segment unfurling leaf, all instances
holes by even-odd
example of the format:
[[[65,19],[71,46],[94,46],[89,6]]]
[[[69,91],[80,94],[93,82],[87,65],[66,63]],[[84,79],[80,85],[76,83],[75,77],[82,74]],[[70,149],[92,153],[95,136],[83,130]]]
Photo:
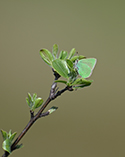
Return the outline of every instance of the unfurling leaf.
[[[58,46],[59,45],[55,44],[54,43],[52,51],[53,55],[55,58],[56,59],[57,59],[58,47]]]
[[[48,110],[49,114],[51,114],[57,110],[59,108],[54,106],[52,107]]]
[[[21,143],[20,145],[16,145],[16,149],[22,148],[23,146]]]
[[[67,56],[68,52],[66,51],[61,51],[59,57],[59,59],[64,60],[68,57]]]
[[[3,149],[9,153],[11,153],[11,144],[10,139],[7,139],[3,142],[2,147]]]
[[[75,48],[73,48],[70,52],[68,58],[69,59],[71,59],[74,55],[76,52]]]
[[[6,131],[1,130],[4,141],[3,140],[2,149],[3,147],[4,151],[8,151],[6,152],[11,153],[11,146],[14,139],[17,133],[15,131],[12,135],[12,133],[10,129],[9,133],[5,132]]]
[[[35,101],[35,103],[33,107],[34,109],[38,108],[42,105],[43,101],[43,99],[41,98],[37,98]]]
[[[9,138],[11,142],[13,141],[17,133],[15,132],[12,134],[11,134],[10,138]]]
[[[6,140],[7,136],[8,138],[7,132],[1,129],[1,132],[4,140]]]

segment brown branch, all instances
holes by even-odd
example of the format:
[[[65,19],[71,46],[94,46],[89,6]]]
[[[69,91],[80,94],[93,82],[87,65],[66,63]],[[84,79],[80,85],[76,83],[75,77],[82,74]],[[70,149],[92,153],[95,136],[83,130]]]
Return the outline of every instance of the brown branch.
[[[35,116],[34,117],[34,112],[30,111],[31,117],[30,121],[28,123],[24,129],[17,138],[14,142],[11,147],[11,152],[15,150],[17,145],[19,142],[27,132],[34,123],[36,120],[49,114],[48,112],[44,113],[42,113],[49,103],[56,98],[66,91],[66,90],[73,91],[72,87],[67,86],[63,89],[59,91],[57,91],[57,84],[58,83],[54,82],[51,87],[50,93],[48,99],[46,101]],[[60,75],[53,70],[55,78],[56,81],[60,76]],[[10,155],[6,150],[2,157],[6,157]]]

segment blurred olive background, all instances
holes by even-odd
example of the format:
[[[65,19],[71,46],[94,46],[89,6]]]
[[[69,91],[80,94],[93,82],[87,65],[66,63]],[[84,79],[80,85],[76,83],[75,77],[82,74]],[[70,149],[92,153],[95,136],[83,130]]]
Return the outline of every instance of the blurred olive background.
[[[51,70],[48,65],[44,63],[39,54],[40,48],[46,48],[51,51],[52,47],[55,43],[59,45],[59,51],[64,50],[70,51],[74,47],[79,53],[88,57],[95,57],[98,61],[93,74],[91,77],[94,81],[91,86],[74,92],[66,92],[55,100],[49,105],[48,109],[52,106],[58,106],[59,108],[56,112],[49,116],[39,119],[32,127],[20,142],[24,144],[24,148],[13,152],[11,156],[16,157],[27,156],[34,157],[34,156],[55,157],[125,157],[125,89],[124,84],[125,76],[124,72],[125,66],[125,21],[124,17],[125,13],[125,1],[109,0],[103,1],[97,0],[93,1],[79,0],[60,0],[32,0],[30,1],[26,0],[0,1],[0,128],[8,132],[11,128],[13,132],[17,131],[18,136],[28,122],[30,117],[29,110],[25,100],[27,92],[34,93],[46,100],[49,94],[50,88],[54,78]],[[0,155],[4,154],[0,146]],[[2,144],[2,136],[0,136],[0,144]]]

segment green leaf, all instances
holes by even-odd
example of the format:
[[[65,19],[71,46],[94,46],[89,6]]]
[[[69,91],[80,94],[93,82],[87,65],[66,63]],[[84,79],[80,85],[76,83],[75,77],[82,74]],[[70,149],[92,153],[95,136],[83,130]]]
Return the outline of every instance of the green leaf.
[[[34,110],[42,105],[43,101],[43,99],[41,98],[37,98],[37,94],[35,93],[33,94],[33,98],[29,92],[28,94],[28,98],[26,98],[26,100],[30,108],[30,110],[34,111]]]
[[[77,79],[70,85],[73,86],[73,89],[76,89],[85,87],[91,85],[92,81],[93,80],[86,80],[83,78],[79,78]]]
[[[32,101],[33,103],[32,97],[30,93],[28,93],[28,98],[26,98],[26,101],[29,107],[31,108],[32,106]]]
[[[71,85],[71,86],[78,85],[89,85],[93,82],[91,80],[87,80],[83,78],[77,78]]]
[[[35,92],[33,95],[33,99],[34,103],[37,97],[37,94]]]
[[[51,53],[51,52],[46,49],[41,49],[40,51],[40,55],[41,57],[47,64],[51,66],[52,62],[54,59]]]
[[[43,99],[41,98],[37,98],[35,101],[35,103],[33,107],[33,109],[35,109],[41,106],[43,102]]]
[[[16,149],[22,148],[23,146],[21,143],[20,145],[16,145]]]
[[[32,98],[30,93],[28,93],[28,97],[31,102],[32,100]]]
[[[14,138],[16,134],[16,133],[15,131],[12,135],[12,131],[10,129],[9,133],[5,132],[6,131],[1,130],[4,140],[3,145],[2,143],[2,148],[6,151],[10,153],[11,153],[11,145]]]
[[[9,140],[10,138],[10,142],[12,142],[15,137],[17,133],[15,132],[10,136]]]
[[[71,87],[75,90],[81,88],[83,88],[87,86],[90,86],[92,84],[90,83],[91,84],[86,84],[75,86]]]
[[[29,99],[27,98],[26,97],[26,101],[29,107],[30,107]]]
[[[58,46],[59,45],[55,44],[54,43],[52,52],[56,60],[58,51]]]
[[[28,93],[28,102],[31,103],[32,101],[32,97],[30,93]]]
[[[69,83],[74,81],[78,75],[78,71],[77,73],[76,69],[74,69],[74,65],[73,62],[70,61],[72,60],[66,59],[67,64],[70,71],[69,77],[70,79],[69,78]]]
[[[67,81],[61,80],[55,80],[55,82],[60,83],[68,84],[67,83]]]
[[[52,65],[54,69],[57,73],[65,78],[68,78],[69,76],[69,74],[70,72],[68,67],[66,61],[59,59],[57,59],[53,61],[52,64]]]
[[[69,59],[71,59],[74,55],[76,52],[75,48],[73,48],[70,52],[68,58]]]
[[[69,78],[69,83],[71,83],[75,81],[78,75],[76,71],[73,69],[72,69],[69,76],[70,80]]]
[[[67,64],[69,68],[69,69],[73,69],[74,67],[73,61],[72,63],[71,60],[67,59],[66,60]]]
[[[67,57],[68,52],[66,51],[61,51],[59,57],[59,59],[65,60]]]
[[[73,63],[74,62],[78,59],[78,60],[86,58],[86,57],[81,55],[79,56],[75,56],[70,59]]]
[[[10,139],[7,139],[3,142],[2,147],[3,149],[9,153],[11,153],[11,144]]]
[[[9,139],[10,138],[12,134],[12,133],[11,129],[8,134]]]
[[[48,110],[49,114],[51,114],[57,110],[59,108],[54,106],[52,107]]]
[[[79,55],[78,59],[80,60],[86,58],[85,56],[81,55]]]
[[[44,54],[40,52],[40,55],[41,57],[44,61],[46,63],[50,66],[51,66],[51,62],[46,58]]]
[[[1,129],[1,132],[4,140],[6,140],[8,136],[6,131],[5,131]]]
[[[80,56],[75,56],[70,59],[72,62],[75,62],[79,57]]]

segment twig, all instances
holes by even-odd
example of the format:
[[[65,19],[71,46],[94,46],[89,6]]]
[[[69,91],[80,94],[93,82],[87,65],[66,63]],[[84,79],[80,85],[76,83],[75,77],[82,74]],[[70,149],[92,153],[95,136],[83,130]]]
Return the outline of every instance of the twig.
[[[11,152],[15,150],[17,145],[19,142],[27,132],[37,119],[38,119],[45,116],[49,115],[49,112],[42,113],[49,103],[56,98],[66,91],[66,90],[73,91],[72,87],[67,86],[63,89],[59,91],[56,90],[58,90],[57,85],[57,84],[58,83],[54,82],[51,87],[50,93],[48,99],[46,101],[35,116],[34,117],[34,112],[30,111],[31,117],[30,121],[28,123],[24,129],[17,138],[14,142],[11,147]],[[55,77],[55,80],[59,80],[57,79],[61,76],[52,69]],[[6,157],[10,155],[6,150],[2,157]]]

